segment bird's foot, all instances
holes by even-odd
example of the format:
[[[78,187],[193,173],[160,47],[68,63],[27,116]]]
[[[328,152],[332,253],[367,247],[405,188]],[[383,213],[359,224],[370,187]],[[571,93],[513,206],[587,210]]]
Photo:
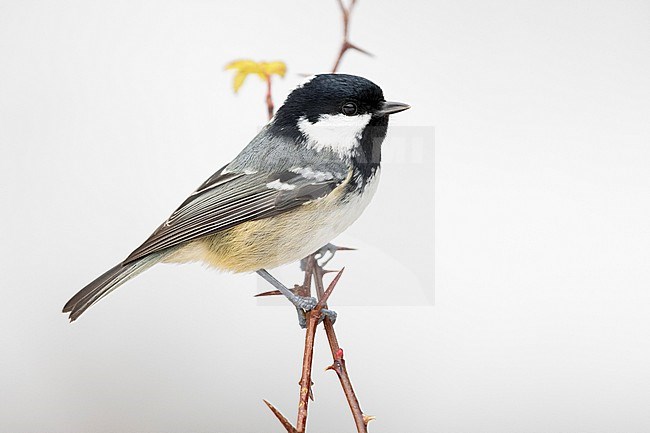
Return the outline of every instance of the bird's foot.
[[[256,272],[271,284],[295,306],[298,313],[299,324],[303,329],[307,327],[307,314],[318,306],[318,301],[316,298],[309,296],[302,296],[298,295],[286,287],[272,276],[265,269],[261,269]],[[328,317],[334,322],[337,316],[334,311],[323,308],[319,311],[321,312],[319,323],[326,317]]]
[[[307,328],[307,315],[315,308],[315,304],[311,309],[307,309],[296,307],[298,318],[299,326],[303,329]],[[337,314],[335,311],[324,308],[320,310],[320,316],[318,320],[319,325],[326,317],[330,319],[332,323],[335,323],[337,318]],[[316,298],[310,298],[315,299]]]
[[[352,251],[356,250],[355,248],[345,247],[335,245],[331,243],[329,243],[314,252],[316,260],[317,260],[320,267],[324,267],[327,263],[333,259],[337,251]],[[300,267],[302,271],[306,270],[308,258],[303,258],[300,262]]]

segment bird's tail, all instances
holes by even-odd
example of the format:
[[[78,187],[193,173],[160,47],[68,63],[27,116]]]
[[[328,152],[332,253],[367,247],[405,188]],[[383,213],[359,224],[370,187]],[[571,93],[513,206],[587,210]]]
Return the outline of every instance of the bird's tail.
[[[66,304],[63,309],[63,313],[69,313],[69,318],[71,322],[77,319],[86,310],[105,296],[130,279],[145,271],[159,261],[161,258],[154,255],[153,257],[146,257],[135,262],[126,264],[121,263],[115,266],[87,285],[71,298]]]

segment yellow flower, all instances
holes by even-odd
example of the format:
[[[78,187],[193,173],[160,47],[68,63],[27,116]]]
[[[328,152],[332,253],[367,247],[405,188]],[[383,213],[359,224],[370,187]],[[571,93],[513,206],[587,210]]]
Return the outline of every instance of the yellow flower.
[[[235,93],[239,90],[247,76],[250,74],[256,74],[265,82],[269,80],[272,75],[279,75],[280,77],[284,77],[286,70],[286,65],[283,61],[263,62],[256,62],[252,60],[245,59],[234,61],[225,66],[225,70],[235,70],[236,72],[234,77],[233,86]]]

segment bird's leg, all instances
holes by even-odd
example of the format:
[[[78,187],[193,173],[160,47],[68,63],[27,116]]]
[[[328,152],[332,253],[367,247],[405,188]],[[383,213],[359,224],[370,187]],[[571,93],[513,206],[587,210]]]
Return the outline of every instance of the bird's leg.
[[[314,253],[317,260],[321,259],[322,261],[318,263],[320,267],[324,267],[329,261],[333,259],[337,251],[341,251],[356,250],[353,248],[346,247],[342,247],[329,243],[319,249]],[[307,258],[303,258],[300,263],[300,267],[302,271],[306,271]],[[325,257],[329,252],[329,257],[325,259]]]
[[[267,271],[265,269],[261,269],[256,272],[285,296],[296,308],[298,312],[299,324],[303,329],[307,327],[306,313],[314,309],[318,303],[317,299],[313,297],[299,296],[295,294],[289,289],[276,279]],[[336,314],[334,311],[326,309],[321,309],[322,317],[329,316],[333,323],[336,319]]]

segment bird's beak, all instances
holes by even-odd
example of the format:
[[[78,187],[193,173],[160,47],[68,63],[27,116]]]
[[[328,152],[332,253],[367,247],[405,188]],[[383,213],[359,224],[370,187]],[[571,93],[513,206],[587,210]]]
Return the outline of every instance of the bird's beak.
[[[409,109],[410,105],[403,103],[398,102],[382,101],[379,109],[374,111],[373,115],[380,117],[388,115],[393,114]]]

